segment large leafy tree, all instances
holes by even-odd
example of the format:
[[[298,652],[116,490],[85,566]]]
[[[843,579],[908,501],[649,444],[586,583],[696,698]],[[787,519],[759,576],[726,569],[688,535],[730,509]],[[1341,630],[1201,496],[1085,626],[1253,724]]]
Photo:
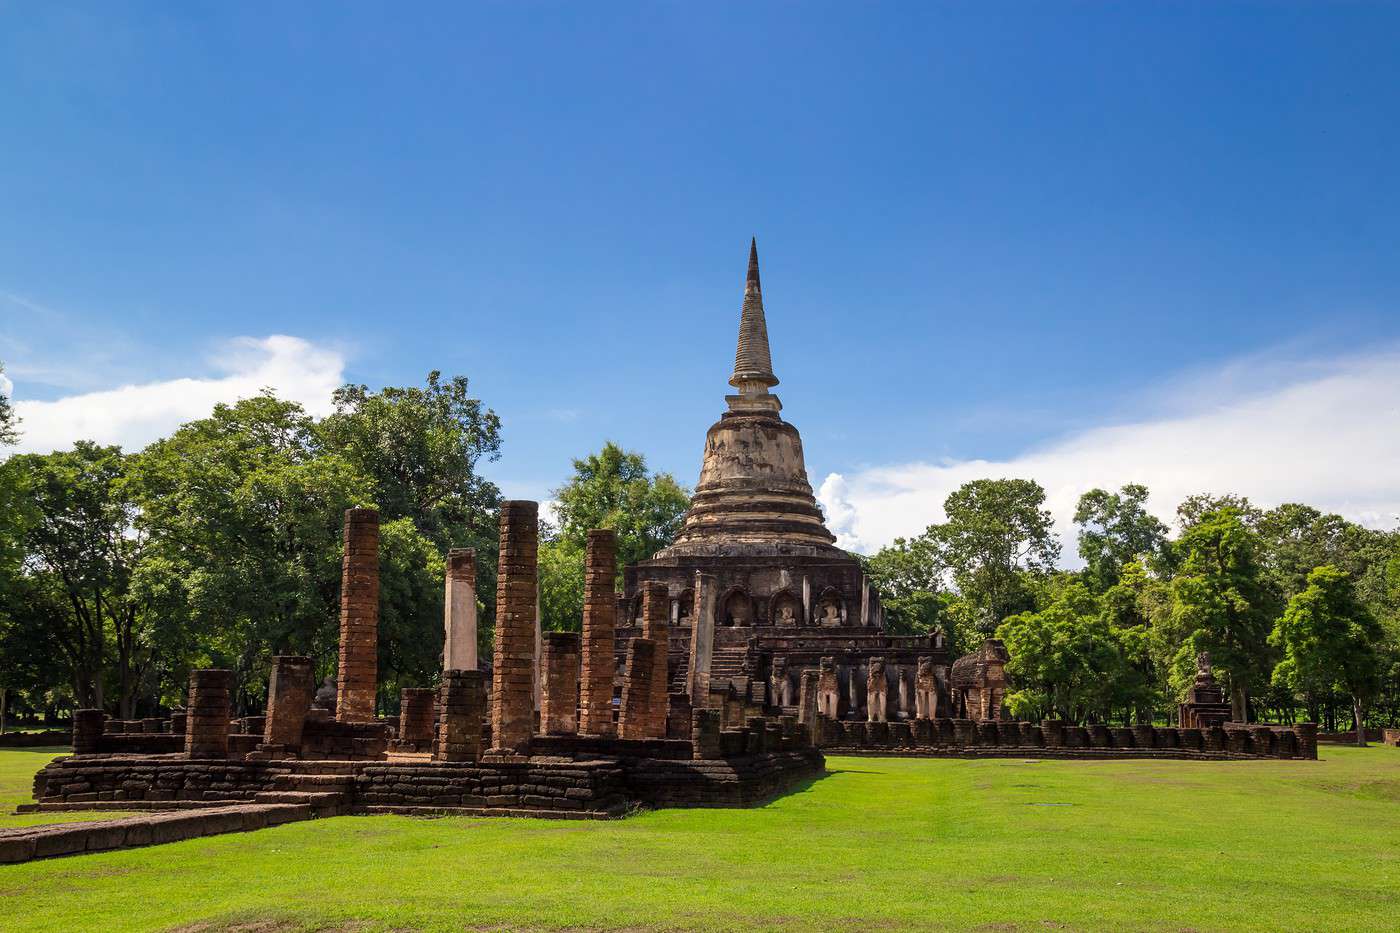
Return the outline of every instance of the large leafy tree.
[[[1126,563],[1142,559],[1152,570],[1167,571],[1170,565],[1166,525],[1146,510],[1145,504],[1149,494],[1147,487],[1139,484],[1127,484],[1116,493],[1096,488],[1084,493],[1078,501],[1074,520],[1079,527],[1078,552],[1086,564],[1084,579],[1097,592],[1103,592],[1117,583]]]
[[[960,593],[982,618],[978,628],[989,635],[1006,616],[1033,607],[1034,597],[1025,576],[1051,572],[1060,553],[1060,545],[1053,534],[1051,513],[1044,508],[1045,491],[1036,481],[1023,479],[985,479],[969,482],[950,494],[944,502],[946,521],[929,529]]]
[[[863,560],[865,570],[879,593],[889,629],[896,634],[925,634],[940,628],[951,636],[956,630],[949,617],[949,608],[952,598],[947,586],[947,569],[937,542],[929,533],[908,539],[900,538]],[[960,646],[952,645],[950,649],[956,651]]]
[[[1229,506],[1201,515],[1183,534],[1177,544],[1183,565],[1172,586],[1172,625],[1182,636],[1174,662],[1180,687],[1193,658],[1202,651],[1209,651],[1216,667],[1228,676],[1234,720],[1244,722],[1248,717],[1247,699],[1251,681],[1268,672],[1268,639],[1277,601],[1267,586],[1259,559],[1260,540],[1236,508]]]
[[[8,393],[3,387],[8,384],[3,375],[4,371],[3,363],[0,363],[0,447],[11,446],[17,442],[19,418],[15,415]]]
[[[689,504],[689,492],[668,473],[653,474],[648,470],[645,457],[609,441],[599,452],[573,461],[574,473],[566,483],[553,492],[559,535],[582,547],[588,530],[598,528],[613,529],[617,534],[619,567],[647,558],[670,543],[679,531]]]
[[[1380,683],[1382,656],[1377,647],[1385,635],[1379,623],[1358,597],[1349,574],[1333,566],[1323,564],[1308,575],[1306,588],[1293,597],[1271,633],[1270,641],[1284,653],[1272,677],[1288,689],[1300,693],[1316,693],[1339,687],[1350,696],[1358,745],[1365,745],[1364,707],[1374,696]]]

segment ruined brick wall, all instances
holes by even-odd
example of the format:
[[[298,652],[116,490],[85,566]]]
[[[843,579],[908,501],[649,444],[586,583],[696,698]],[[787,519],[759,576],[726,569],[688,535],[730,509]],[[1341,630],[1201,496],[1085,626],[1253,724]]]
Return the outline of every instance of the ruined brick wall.
[[[666,719],[668,708],[669,675],[668,670],[669,627],[668,623],[670,603],[665,585],[660,583],[648,583],[643,588],[642,637],[658,647],[652,661],[653,669],[651,675],[651,696],[648,706],[648,717],[643,727],[645,738],[664,738],[666,734]]]
[[[614,681],[616,673],[615,636],[617,601],[615,590],[616,564],[616,536],[613,530],[590,530],[587,535],[585,566],[580,697],[579,730],[583,734],[607,736],[616,734],[613,712]]]
[[[436,691],[431,688],[401,688],[398,740],[402,743],[416,747],[422,746],[425,751],[434,739],[436,712],[435,706]]]
[[[577,711],[579,696],[579,669],[580,637],[578,633],[560,632],[547,632],[542,635],[542,675],[541,732],[548,734],[569,734],[578,732]]]
[[[435,760],[451,762],[478,761],[482,755],[484,718],[486,713],[485,681],[483,672],[474,669],[445,671],[439,689],[437,707],[441,714],[434,754]]]
[[[267,711],[264,729],[264,743],[288,749],[295,749],[301,746],[305,722],[308,715],[314,691],[314,675],[312,659],[302,656],[275,656],[272,661]]]
[[[368,723],[374,721],[377,689],[377,646],[379,590],[379,517],[376,509],[346,509],[345,515],[336,711],[337,718],[344,722]]]
[[[527,753],[534,730],[534,671],[537,592],[538,503],[526,500],[510,500],[501,502],[498,575],[491,717],[493,751]]]

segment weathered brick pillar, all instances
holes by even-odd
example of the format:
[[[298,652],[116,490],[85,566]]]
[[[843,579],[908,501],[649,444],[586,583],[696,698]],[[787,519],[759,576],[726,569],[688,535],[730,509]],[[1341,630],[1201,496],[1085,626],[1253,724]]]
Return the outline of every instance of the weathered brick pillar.
[[[438,693],[438,706],[440,717],[434,760],[454,762],[479,760],[482,752],[483,726],[486,713],[485,676],[480,670],[452,670],[444,672]]]
[[[652,682],[656,649],[655,643],[645,638],[633,638],[628,642],[619,726],[620,736],[625,739],[640,739],[648,737],[647,731],[654,719],[650,709],[654,694]]]
[[[542,635],[542,660],[543,684],[541,708],[541,732],[547,734],[573,734],[578,731],[577,712],[579,697],[579,668],[580,634],[567,632],[547,632]]]
[[[815,670],[808,669],[802,671],[800,676],[798,720],[810,744],[816,745],[820,740],[817,723],[818,715],[818,705],[817,701],[820,673]]]
[[[445,630],[444,655],[444,670],[477,670],[479,666],[477,651],[476,558],[474,548],[455,548],[448,551],[445,588],[444,620]]]
[[[402,688],[400,702],[399,741],[424,746],[430,745],[433,741],[436,712],[435,707],[435,699],[438,691],[431,688]]]
[[[596,529],[588,531],[585,560],[579,731],[586,735],[612,736],[616,734],[612,703],[616,670],[615,635],[617,606],[616,587],[616,536],[613,530]]]
[[[379,516],[375,509],[357,508],[345,511],[336,718],[342,722],[373,722],[375,717],[377,686],[377,651],[379,584]]]
[[[954,741],[957,746],[972,747],[978,745],[977,723],[973,720],[963,719],[953,719],[952,723],[955,737]]]
[[[1153,748],[1157,746],[1156,737],[1156,731],[1152,725],[1148,724],[1138,724],[1132,727],[1133,736],[1136,747],[1143,748]]]
[[[534,729],[533,716],[535,637],[537,588],[538,503],[526,500],[511,500],[500,503],[500,533],[492,701],[492,751],[502,753],[527,753]]]
[[[697,571],[693,590],[694,598],[688,678],[688,688],[693,707],[700,707],[709,704],[710,674],[713,654],[717,592],[714,576]]]
[[[314,685],[314,672],[311,658],[302,656],[275,656],[272,660],[267,708],[264,731],[264,744],[280,745],[290,749],[300,748],[304,727],[310,708]]]
[[[869,660],[867,670],[867,721],[883,723],[887,721],[888,698],[887,693],[886,662],[884,658],[874,657]]]
[[[1220,752],[1225,750],[1226,736],[1225,730],[1218,724],[1202,729],[1204,750],[1208,752]]]
[[[651,681],[652,691],[647,724],[644,728],[647,738],[665,738],[668,707],[668,694],[669,600],[666,584],[652,581],[643,586],[643,600],[641,637],[655,643]]]
[[[231,670],[207,669],[191,671],[186,728],[185,753],[192,758],[210,759],[227,757],[231,709],[230,695],[233,679]]]
[[[80,709],[73,713],[73,747],[75,755],[90,755],[98,753],[105,726],[105,716],[101,709]]]
[[[692,757],[697,760],[722,758],[720,710],[701,708],[692,710]]]

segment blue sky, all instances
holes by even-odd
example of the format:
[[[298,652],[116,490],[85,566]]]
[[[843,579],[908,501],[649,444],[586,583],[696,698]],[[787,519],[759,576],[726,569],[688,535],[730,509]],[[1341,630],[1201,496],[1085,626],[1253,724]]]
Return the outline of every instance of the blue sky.
[[[812,480],[848,545],[869,547],[931,521],[951,479],[1042,467],[1058,509],[1084,484],[1151,480],[1164,499],[1202,482],[1272,500],[1307,497],[1380,525],[1400,514],[1400,480],[1360,491],[1346,463],[1395,474],[1400,328],[1400,4],[1150,4],[165,4],[0,4],[0,352],[35,450],[91,434],[137,446],[198,404],[266,382],[313,405],[340,379],[378,385],[418,382],[430,368],[464,375],[505,420],[505,457],[490,470],[508,494],[541,498],[567,474],[570,460],[613,438],[693,483],[705,428],[720,414],[737,326],[748,237],[758,235],[774,361],[787,417],[803,430]],[[1263,423],[1273,426],[1245,449],[1218,450]],[[1340,458],[1294,467],[1293,460],[1326,447]],[[1102,449],[1103,431],[1137,432]]]

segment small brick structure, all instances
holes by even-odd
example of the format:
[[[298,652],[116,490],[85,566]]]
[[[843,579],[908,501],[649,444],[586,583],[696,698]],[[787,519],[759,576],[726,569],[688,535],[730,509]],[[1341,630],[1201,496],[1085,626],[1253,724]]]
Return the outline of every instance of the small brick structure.
[[[435,761],[452,762],[477,761],[482,757],[483,729],[486,707],[484,674],[478,670],[445,670],[438,692],[437,706],[440,716],[436,743],[433,756]]]
[[[376,708],[379,592],[379,515],[375,509],[353,508],[345,511],[336,715],[340,721],[350,723],[370,723],[374,721]]]
[[[400,694],[400,709],[398,739],[398,749],[428,751],[433,745],[436,714],[435,704],[437,691],[430,688],[402,688]]]
[[[578,732],[589,735],[616,736],[613,708],[614,683],[616,674],[615,641],[617,601],[615,592],[616,564],[616,533],[611,530],[596,529],[588,531],[586,542],[581,647],[580,705]]]
[[[98,753],[104,729],[104,712],[99,709],[84,709],[75,711],[73,718],[73,741],[74,753],[78,755],[89,755]]]
[[[1225,699],[1224,692],[1214,676],[1209,652],[1201,652],[1197,658],[1197,672],[1193,685],[1188,691],[1186,699],[1178,707],[1178,726],[1192,728],[1207,728],[1227,722],[1231,716],[1231,704]]]
[[[302,743],[304,730],[314,692],[314,674],[312,658],[301,656],[275,656],[272,661],[267,709],[264,731],[264,744],[289,749],[299,749]]]
[[[498,580],[491,713],[493,754],[528,754],[534,727],[534,683],[537,589],[538,503],[526,500],[506,500],[500,505]]]
[[[547,632],[542,634],[542,691],[540,731],[546,734],[573,734],[578,732],[577,712],[579,701],[580,634],[568,632]]]
[[[444,611],[444,670],[478,670],[476,583],[476,552],[470,548],[454,548],[449,550],[446,563]]]
[[[622,700],[619,721],[619,736],[624,739],[643,739],[654,736],[653,724],[656,717],[651,709],[654,695],[652,680],[657,646],[650,639],[634,638],[629,643],[626,659]]]
[[[185,739],[185,753],[192,759],[227,758],[231,711],[232,671],[219,668],[191,671]]]
[[[666,738],[669,681],[667,648],[670,643],[668,621],[670,603],[665,584],[653,582],[643,586],[642,637],[655,645],[650,678],[651,697],[647,707],[647,716],[643,726],[645,738]]]

